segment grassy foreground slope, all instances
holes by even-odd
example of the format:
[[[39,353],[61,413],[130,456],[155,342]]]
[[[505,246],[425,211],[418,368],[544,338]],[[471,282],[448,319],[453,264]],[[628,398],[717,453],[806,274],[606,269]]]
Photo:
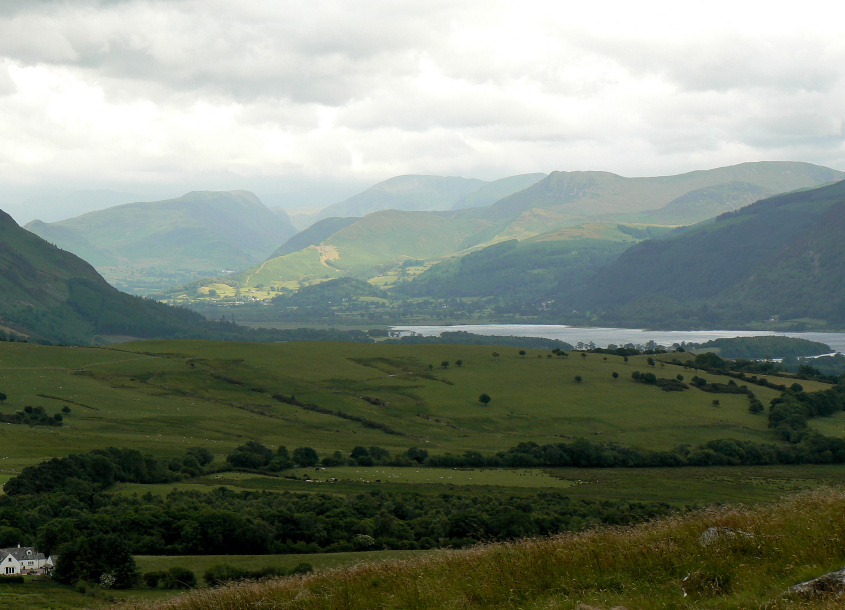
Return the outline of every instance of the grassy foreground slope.
[[[790,586],[837,569],[845,563],[845,492],[827,489],[790,498],[773,505],[748,510],[741,508],[713,509],[627,528],[605,528],[578,534],[477,547],[468,550],[435,552],[416,559],[364,564],[301,577],[258,583],[245,583],[214,590],[202,590],[147,606],[161,610],[241,609],[250,607],[321,608],[608,608],[619,606],[642,609],[663,608],[841,608],[836,587],[806,598],[787,592]],[[704,546],[699,536],[709,527],[724,527],[743,534],[725,535]]]

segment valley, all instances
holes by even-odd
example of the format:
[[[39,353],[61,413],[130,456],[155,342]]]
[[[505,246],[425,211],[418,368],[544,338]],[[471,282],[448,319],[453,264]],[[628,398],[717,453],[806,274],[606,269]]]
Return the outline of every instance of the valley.
[[[0,3],[0,547],[0,610],[748,610],[840,610],[845,596],[845,61],[841,8],[823,1],[761,6],[748,3],[380,2],[41,1]]]
[[[845,473],[845,408],[839,335],[805,331],[840,330],[838,265],[843,183],[817,185],[840,176],[816,165],[763,163],[667,177],[630,179],[601,172],[552,172],[485,182],[427,176],[399,176],[331,208],[301,232],[279,228],[286,218],[246,192],[196,192],[171,201],[128,204],[62,223],[32,223],[26,232],[10,218],[0,218],[0,274],[7,288],[0,296],[0,430],[7,448],[0,466],[0,545],[26,544],[63,557],[50,581],[29,578],[0,596],[38,607],[183,604],[173,591],[186,587],[214,596],[242,581],[320,583],[330,567],[354,575],[361,561],[378,561],[376,572],[442,561],[448,553],[498,553],[519,539],[582,536],[586,545],[608,527],[648,532],[662,523],[690,523],[740,502],[764,513],[786,503],[817,502]],[[94,266],[32,234],[38,233],[90,257]],[[128,295],[113,286],[141,292],[167,283],[152,299]],[[726,607],[743,607],[743,598],[719,590]],[[540,324],[568,324],[563,335]],[[709,335],[705,328],[747,329]],[[212,278],[204,269],[226,269]]]
[[[198,578],[223,564],[234,570],[289,570],[308,563],[311,569],[402,557],[423,559],[442,546],[460,548],[477,542],[581,530],[600,524],[627,524],[710,505],[740,502],[755,505],[839,482],[845,468],[845,453],[800,464],[769,463],[780,451],[809,450],[811,437],[841,439],[845,410],[808,419],[804,441],[786,441],[767,413],[752,413],[747,394],[703,391],[696,377],[715,387],[735,388],[733,373],[690,368],[706,361],[687,353],[623,353],[473,345],[403,345],[308,342],[273,344],[171,340],[124,343],[113,347],[64,347],[0,341],[0,414],[36,408],[64,414],[60,425],[0,424],[7,452],[1,466],[6,495],[0,497],[1,535],[21,536],[48,549],[79,536],[98,539],[98,522],[119,533],[142,573],[188,568]],[[103,485],[95,472],[49,484],[50,458],[99,454],[107,447],[122,447],[112,483]],[[105,604],[112,600],[169,600],[168,589],[133,588],[107,593],[95,586],[74,592],[55,585],[29,598],[45,595],[58,607]],[[231,457],[252,444],[280,457],[307,447],[314,451],[313,465],[242,466]],[[752,390],[758,401],[775,404],[796,378],[763,373]],[[635,380],[638,371],[691,382],[686,390],[669,392]],[[672,456],[708,456],[709,466],[657,467]],[[829,382],[799,379],[802,395],[831,391]],[[146,474],[130,475],[131,462],[143,458]],[[573,462],[565,467],[554,451],[569,451]],[[38,503],[57,507],[27,518]],[[649,459],[650,468],[615,460]],[[74,505],[74,518],[62,513],[61,505]],[[191,522],[206,534],[191,538]],[[751,459],[733,463],[735,450]]]
[[[820,279],[838,257],[836,229],[841,220],[841,183],[760,199],[764,191],[751,189],[748,200],[736,200],[711,187],[691,191],[651,213],[632,211],[690,187],[745,175],[772,190],[786,186],[784,175],[802,184],[838,176],[819,168],[772,164],[746,164],[682,176],[630,180],[610,175],[552,174],[526,189],[488,205],[449,212],[385,210],[358,217],[328,218],[299,234],[264,261],[241,272],[165,289],[155,296],[166,303],[190,307],[212,318],[234,314],[247,323],[262,326],[323,320],[342,326],[409,324],[514,323],[557,323],[674,329],[734,328],[738,329],[841,330],[838,283]],[[825,299],[812,298],[801,278],[815,276]],[[698,210],[699,217],[674,217],[665,210]],[[558,211],[577,208],[591,211],[574,217]],[[779,284],[788,288],[773,294],[765,286]],[[534,225],[521,224],[527,213],[538,219]],[[703,202],[723,202],[718,210]]]

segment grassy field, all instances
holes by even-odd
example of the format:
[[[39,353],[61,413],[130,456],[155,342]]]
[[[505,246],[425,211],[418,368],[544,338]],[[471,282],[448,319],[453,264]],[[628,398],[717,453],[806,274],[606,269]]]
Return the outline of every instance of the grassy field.
[[[189,556],[136,556],[136,562],[141,572],[164,570],[177,566],[192,570],[200,581],[205,570],[217,565],[228,565],[247,570],[257,570],[270,567],[282,568],[290,570],[301,563],[308,563],[316,570],[321,570],[354,565],[359,563],[418,557],[430,551],[387,550],[389,551],[373,551],[286,555],[211,555]]]
[[[120,484],[113,493],[166,495],[172,491],[208,491],[223,486],[236,491],[266,491],[306,493],[359,494],[378,489],[416,494],[444,494],[481,495],[503,493],[518,495],[547,490],[562,491],[571,498],[595,500],[603,499],[645,502],[664,502],[680,506],[700,506],[728,503],[757,503],[777,500],[785,495],[820,487],[841,485],[845,478],[845,465],[746,466],[667,468],[617,468],[591,469],[574,468],[514,470],[502,469],[440,469],[339,467],[297,472],[286,477],[263,476],[247,473],[225,473],[200,477],[182,482],[156,485]]]
[[[220,462],[236,446],[254,438],[270,446],[313,446],[323,457],[339,449],[347,455],[355,445],[379,445],[396,454],[413,446],[426,448],[430,454],[461,453],[469,449],[491,454],[522,442],[555,443],[579,438],[655,448],[727,438],[777,443],[764,415],[751,415],[744,395],[718,394],[719,406],[712,405],[714,396],[696,389],[669,393],[631,380],[632,371],[652,371],[659,377],[692,376],[695,372],[658,361],[652,368],[644,358],[572,353],[566,358],[553,357],[548,351],[500,347],[444,345],[395,346],[340,343],[241,344],[194,341],[146,341],[104,348],[56,347],[0,342],[0,391],[8,396],[0,411],[8,414],[28,406],[42,406],[51,414],[69,407],[62,427],[33,427],[1,423],[0,484],[25,466],[47,458],[109,446],[132,447],[158,456],[177,455],[193,445],[207,446]],[[482,469],[363,467],[347,466],[287,471],[278,476],[224,472],[162,485],[119,485],[112,493],[161,495],[176,490],[209,491],[221,486],[240,491],[358,494],[380,489],[403,494],[457,494],[484,497],[500,494],[515,497],[549,491],[589,501],[665,502],[680,508],[737,502],[752,504],[776,500],[786,494],[841,482],[845,465],[647,469]],[[268,556],[138,557],[143,572],[180,565],[200,573],[218,562],[246,567],[293,566],[304,560],[319,569],[348,566],[362,560],[407,557],[400,552]],[[30,581],[21,588],[0,587],[0,607],[13,607],[24,599],[29,607],[94,607],[108,600]],[[828,434],[842,435],[845,413],[813,421],[812,425]],[[170,593],[137,589],[119,596],[144,605]],[[778,392],[754,386],[755,395],[766,405]],[[824,388],[824,384],[801,382],[808,391]],[[493,398],[487,407],[477,401],[482,392]],[[713,382],[728,379],[699,374]]]
[[[346,453],[356,445],[380,445],[395,453],[417,445],[433,453],[461,453],[469,449],[491,454],[524,441],[563,442],[580,437],[660,449],[719,438],[776,442],[764,415],[749,414],[745,396],[720,394],[718,407],[712,406],[713,395],[696,389],[670,393],[631,381],[631,372],[653,370],[660,378],[695,374],[676,366],[660,363],[652,369],[643,358],[593,355],[557,358],[542,350],[529,350],[521,357],[517,348],[439,345],[399,346],[334,343],[244,344],[194,341],[148,342],[105,348],[55,347],[0,342],[0,390],[8,396],[0,411],[10,413],[29,405],[43,407],[51,414],[66,406],[71,409],[62,427],[29,427],[4,423],[0,429],[5,446],[0,461],[0,477],[44,458],[108,446],[134,447],[160,455],[178,454],[194,444],[208,447],[220,457],[247,440],[256,439],[270,446],[313,446],[322,456],[339,449]],[[827,434],[842,434],[845,413],[812,422]],[[271,395],[280,394],[333,413],[326,413],[276,400]],[[778,394],[773,390],[753,387],[763,404]],[[379,424],[383,429],[371,428],[347,415]],[[477,401],[482,392],[493,398],[487,407]],[[824,386],[805,381],[807,391]],[[701,375],[711,381],[728,381],[713,375]]]

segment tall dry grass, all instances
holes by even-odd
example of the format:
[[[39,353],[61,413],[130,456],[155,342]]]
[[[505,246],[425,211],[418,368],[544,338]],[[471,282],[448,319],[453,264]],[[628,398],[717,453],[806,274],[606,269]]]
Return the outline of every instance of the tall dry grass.
[[[561,608],[696,608],[731,609],[843,608],[845,601],[832,595],[804,599],[784,594],[790,585],[845,566],[845,490],[824,489],[787,498],[776,504],[754,508],[711,509],[631,527],[603,528],[581,533],[428,554],[418,559],[363,564],[299,577],[236,584],[216,589],[198,590],[143,607],[161,610],[237,610],[248,608],[353,609],[392,608]],[[699,542],[700,534],[713,525],[751,534],[724,537],[704,548]]]

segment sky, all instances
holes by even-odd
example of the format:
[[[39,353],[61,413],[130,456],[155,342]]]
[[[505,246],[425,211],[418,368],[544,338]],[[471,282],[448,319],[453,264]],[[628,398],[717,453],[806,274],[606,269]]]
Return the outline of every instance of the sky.
[[[603,169],[626,176],[666,175],[760,160],[806,161],[845,171],[845,10],[832,1],[791,3],[731,2],[576,2],[428,0],[405,1],[129,0],[0,0],[0,207],[22,223],[38,217],[49,222],[115,203],[176,197],[190,190],[251,189],[267,204],[291,208],[328,206],[392,176],[407,174],[453,175],[490,180],[520,173]]]

